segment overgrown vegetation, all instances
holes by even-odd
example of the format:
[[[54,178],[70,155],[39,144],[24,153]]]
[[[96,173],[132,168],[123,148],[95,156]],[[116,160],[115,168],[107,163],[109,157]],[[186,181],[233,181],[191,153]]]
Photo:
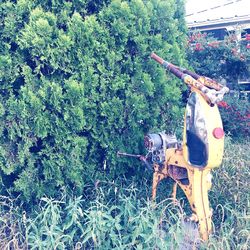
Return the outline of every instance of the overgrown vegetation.
[[[77,197],[63,193],[60,199],[42,198],[39,207],[33,211],[26,212],[16,206],[11,200],[1,197],[1,217],[0,221],[1,249],[82,249],[176,249],[184,244],[185,249],[200,241],[195,234],[192,243],[187,244],[186,235],[191,232],[182,224],[185,213],[181,205],[174,206],[170,199],[166,199],[166,189],[170,188],[169,184],[164,187],[164,192],[160,193],[161,200],[155,203],[149,200],[150,194],[149,186],[146,180],[136,184],[128,180],[122,179],[122,181],[117,180],[113,182],[100,182],[88,187],[88,196]],[[211,204],[213,208],[214,231],[207,243],[199,243],[201,249],[250,249],[250,224],[248,211],[249,207],[249,180],[250,176],[249,167],[250,159],[246,152],[250,145],[250,141],[244,144],[234,143],[227,137],[224,161],[220,168],[214,170],[213,186],[210,195]]]
[[[181,97],[183,89],[179,81],[168,75],[148,58],[152,50],[176,64],[186,66],[184,53],[186,34],[183,0],[124,1],[120,0],[74,1],[5,0],[0,3],[0,191],[0,249],[175,249],[179,248],[186,249],[198,244],[201,249],[250,249],[249,194],[249,145],[249,102],[232,98],[221,104],[222,116],[228,135],[223,166],[213,171],[214,177],[210,198],[214,213],[214,231],[207,243],[201,243],[198,234],[190,235],[192,225],[183,222],[187,212],[187,202],[180,192],[179,197],[180,202],[176,205],[166,195],[171,193],[170,183],[166,181],[160,184],[156,203],[151,201],[151,175],[144,171],[144,167],[134,161],[116,157],[117,149],[135,153],[143,153],[142,138],[146,132],[158,130],[175,131],[183,115]],[[191,66],[204,75],[217,78],[234,79],[245,70],[247,59],[229,46],[237,44],[234,40],[220,48],[216,42],[208,43],[201,35],[194,46],[189,47],[188,55]],[[246,140],[240,143],[234,141],[241,136]]]

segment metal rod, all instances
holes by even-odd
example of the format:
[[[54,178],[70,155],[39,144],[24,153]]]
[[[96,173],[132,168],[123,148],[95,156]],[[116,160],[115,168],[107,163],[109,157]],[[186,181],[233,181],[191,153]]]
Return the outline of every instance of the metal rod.
[[[118,150],[117,155],[120,156],[125,156],[130,157],[139,158],[142,156],[140,155],[132,154],[120,152]]]

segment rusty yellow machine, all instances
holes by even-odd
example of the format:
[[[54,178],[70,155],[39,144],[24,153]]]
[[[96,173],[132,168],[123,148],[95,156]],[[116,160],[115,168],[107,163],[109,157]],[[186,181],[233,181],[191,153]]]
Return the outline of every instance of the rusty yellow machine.
[[[211,187],[211,170],[221,164],[223,155],[224,145],[224,133],[221,119],[217,104],[222,100],[224,95],[229,89],[209,78],[201,76],[188,70],[180,68],[162,59],[153,52],[150,57],[160,64],[167,70],[179,78],[191,88],[191,93],[188,99],[186,107],[184,125],[183,139],[182,143],[178,142],[175,135],[169,135],[164,132],[148,134],[144,139],[144,144],[148,152],[146,156],[135,155],[118,152],[118,155],[137,157],[144,162],[148,168],[152,168],[154,172],[153,175],[152,198],[155,199],[158,185],[161,180],[168,177],[172,178],[175,182],[172,195],[174,200],[176,197],[177,185],[183,190],[190,204],[192,211],[192,215],[189,219],[198,224],[201,239],[207,240],[212,228],[212,210],[209,205],[208,192]]]

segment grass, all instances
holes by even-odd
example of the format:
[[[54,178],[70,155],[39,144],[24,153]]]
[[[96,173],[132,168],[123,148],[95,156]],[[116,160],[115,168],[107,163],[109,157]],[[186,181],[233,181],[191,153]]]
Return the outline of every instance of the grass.
[[[76,197],[62,192],[60,199],[43,198],[36,209],[26,214],[22,206],[17,206],[18,202],[7,197],[0,196],[0,249],[120,249],[179,249],[183,246],[188,228],[183,226],[186,207],[184,209],[181,202],[176,206],[165,196],[165,192],[160,186],[158,201],[154,203],[150,201],[150,187],[146,179],[141,181],[140,183],[125,179],[121,179],[114,182],[98,182],[87,188],[86,196]],[[213,185],[210,195],[211,206],[214,210],[213,220],[214,224],[214,231],[208,242],[199,244],[199,249],[238,249],[245,250],[250,249],[249,196],[249,155],[247,154],[250,142],[236,143],[227,138],[224,161],[221,167],[213,171]],[[182,201],[186,200],[179,197]]]

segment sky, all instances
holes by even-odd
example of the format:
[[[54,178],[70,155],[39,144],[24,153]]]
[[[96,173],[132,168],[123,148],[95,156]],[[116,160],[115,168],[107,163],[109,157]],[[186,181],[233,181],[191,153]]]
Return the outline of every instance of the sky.
[[[186,0],[186,10],[187,14],[191,13],[205,9],[217,6],[218,5],[220,5],[224,3],[230,2],[232,0]]]
[[[187,22],[192,21],[196,18],[196,21],[209,19],[227,18],[231,17],[240,16],[250,15],[250,0],[186,0],[186,16]],[[195,15],[189,15],[191,14],[199,12],[200,11],[205,11],[201,13],[194,16]],[[210,9],[213,8],[212,10]]]

